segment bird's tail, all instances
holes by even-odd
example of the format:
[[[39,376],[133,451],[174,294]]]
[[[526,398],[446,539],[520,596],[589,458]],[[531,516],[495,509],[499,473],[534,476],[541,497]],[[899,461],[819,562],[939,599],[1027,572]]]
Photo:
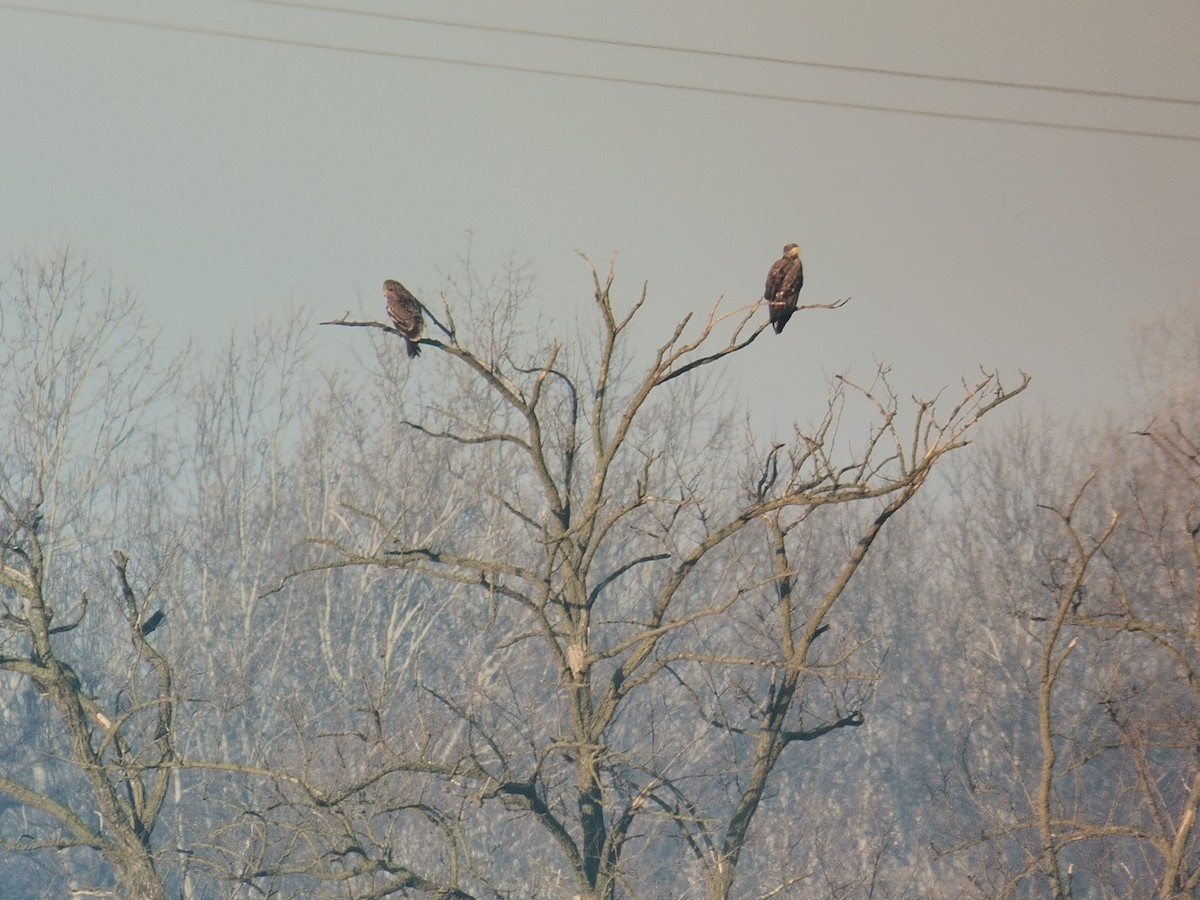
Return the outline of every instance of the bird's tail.
[[[772,300],[768,302],[770,323],[774,333],[780,334],[787,323],[791,315],[791,311],[786,308],[786,303]]]
[[[418,357],[421,351],[417,342],[410,340],[406,338],[407,352],[410,359]]]

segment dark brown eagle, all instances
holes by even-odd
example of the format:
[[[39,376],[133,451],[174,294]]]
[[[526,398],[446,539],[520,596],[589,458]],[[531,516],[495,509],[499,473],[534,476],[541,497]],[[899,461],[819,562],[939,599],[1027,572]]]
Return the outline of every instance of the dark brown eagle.
[[[414,358],[420,355],[420,349],[417,342],[423,333],[423,314],[421,304],[399,281],[389,279],[385,281],[383,287],[386,298],[387,313],[395,328],[405,339],[409,358]]]
[[[774,262],[769,271],[764,290],[764,297],[769,307],[769,321],[776,334],[781,333],[797,306],[798,298],[803,282],[803,270],[800,258],[800,247],[794,243],[788,243],[784,248],[782,257]]]

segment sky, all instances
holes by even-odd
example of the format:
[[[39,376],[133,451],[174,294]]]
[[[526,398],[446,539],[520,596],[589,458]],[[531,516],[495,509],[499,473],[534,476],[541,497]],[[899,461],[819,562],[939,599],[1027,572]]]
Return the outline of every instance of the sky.
[[[213,342],[288,303],[310,308],[318,321],[362,308],[383,319],[381,281],[395,277],[433,304],[468,252],[485,277],[515,259],[535,280],[528,313],[569,329],[593,316],[590,277],[577,250],[606,266],[615,253],[617,303],[630,303],[648,286],[643,334],[652,343],[685,314],[755,302],[770,264],[789,240],[803,246],[806,303],[853,298],[842,310],[806,312],[781,336],[765,335],[727,373],[755,412],[775,427],[819,413],[831,375],[865,379],[886,363],[902,392],[928,395],[988,368],[1034,376],[1026,407],[1064,418],[1094,415],[1123,395],[1132,330],[1138,322],[1200,300],[1200,9],[1195,2],[907,3],[757,2],[753,4],[481,2],[207,0],[203,3],[30,1],[0,6],[0,256],[70,242],[126,279],[170,332]],[[319,339],[350,362],[363,335],[353,329],[325,329]]]

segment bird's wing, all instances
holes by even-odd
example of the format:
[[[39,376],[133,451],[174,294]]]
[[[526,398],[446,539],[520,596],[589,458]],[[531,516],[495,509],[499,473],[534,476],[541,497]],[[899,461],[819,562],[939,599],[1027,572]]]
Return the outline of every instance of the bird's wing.
[[[423,331],[423,312],[420,303],[410,295],[409,302],[405,303],[404,305],[409,314],[410,324],[406,335],[414,340],[420,337]]]
[[[407,336],[412,337],[418,335],[422,324],[420,307],[411,297],[403,299],[395,295],[388,298],[388,313],[398,331]]]
[[[780,288],[788,262],[788,258],[784,257],[774,262],[771,267],[768,274],[764,290],[764,298],[769,301],[773,300],[776,296]]]
[[[803,269],[801,261],[797,257],[787,272],[780,289],[788,299],[794,302],[803,284]]]

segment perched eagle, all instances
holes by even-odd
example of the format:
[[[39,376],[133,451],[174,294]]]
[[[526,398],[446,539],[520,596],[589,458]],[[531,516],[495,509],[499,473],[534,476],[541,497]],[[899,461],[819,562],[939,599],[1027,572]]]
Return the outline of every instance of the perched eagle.
[[[395,328],[406,340],[408,356],[412,359],[420,355],[420,349],[417,342],[420,338],[423,331],[423,314],[421,305],[413,295],[397,280],[385,280],[383,287],[386,298],[386,306],[387,312]]]
[[[769,321],[775,332],[780,334],[797,307],[798,295],[803,283],[803,270],[800,258],[800,247],[794,243],[788,243],[783,250],[783,255],[771,267],[768,274],[764,291],[764,297],[769,307]]]

